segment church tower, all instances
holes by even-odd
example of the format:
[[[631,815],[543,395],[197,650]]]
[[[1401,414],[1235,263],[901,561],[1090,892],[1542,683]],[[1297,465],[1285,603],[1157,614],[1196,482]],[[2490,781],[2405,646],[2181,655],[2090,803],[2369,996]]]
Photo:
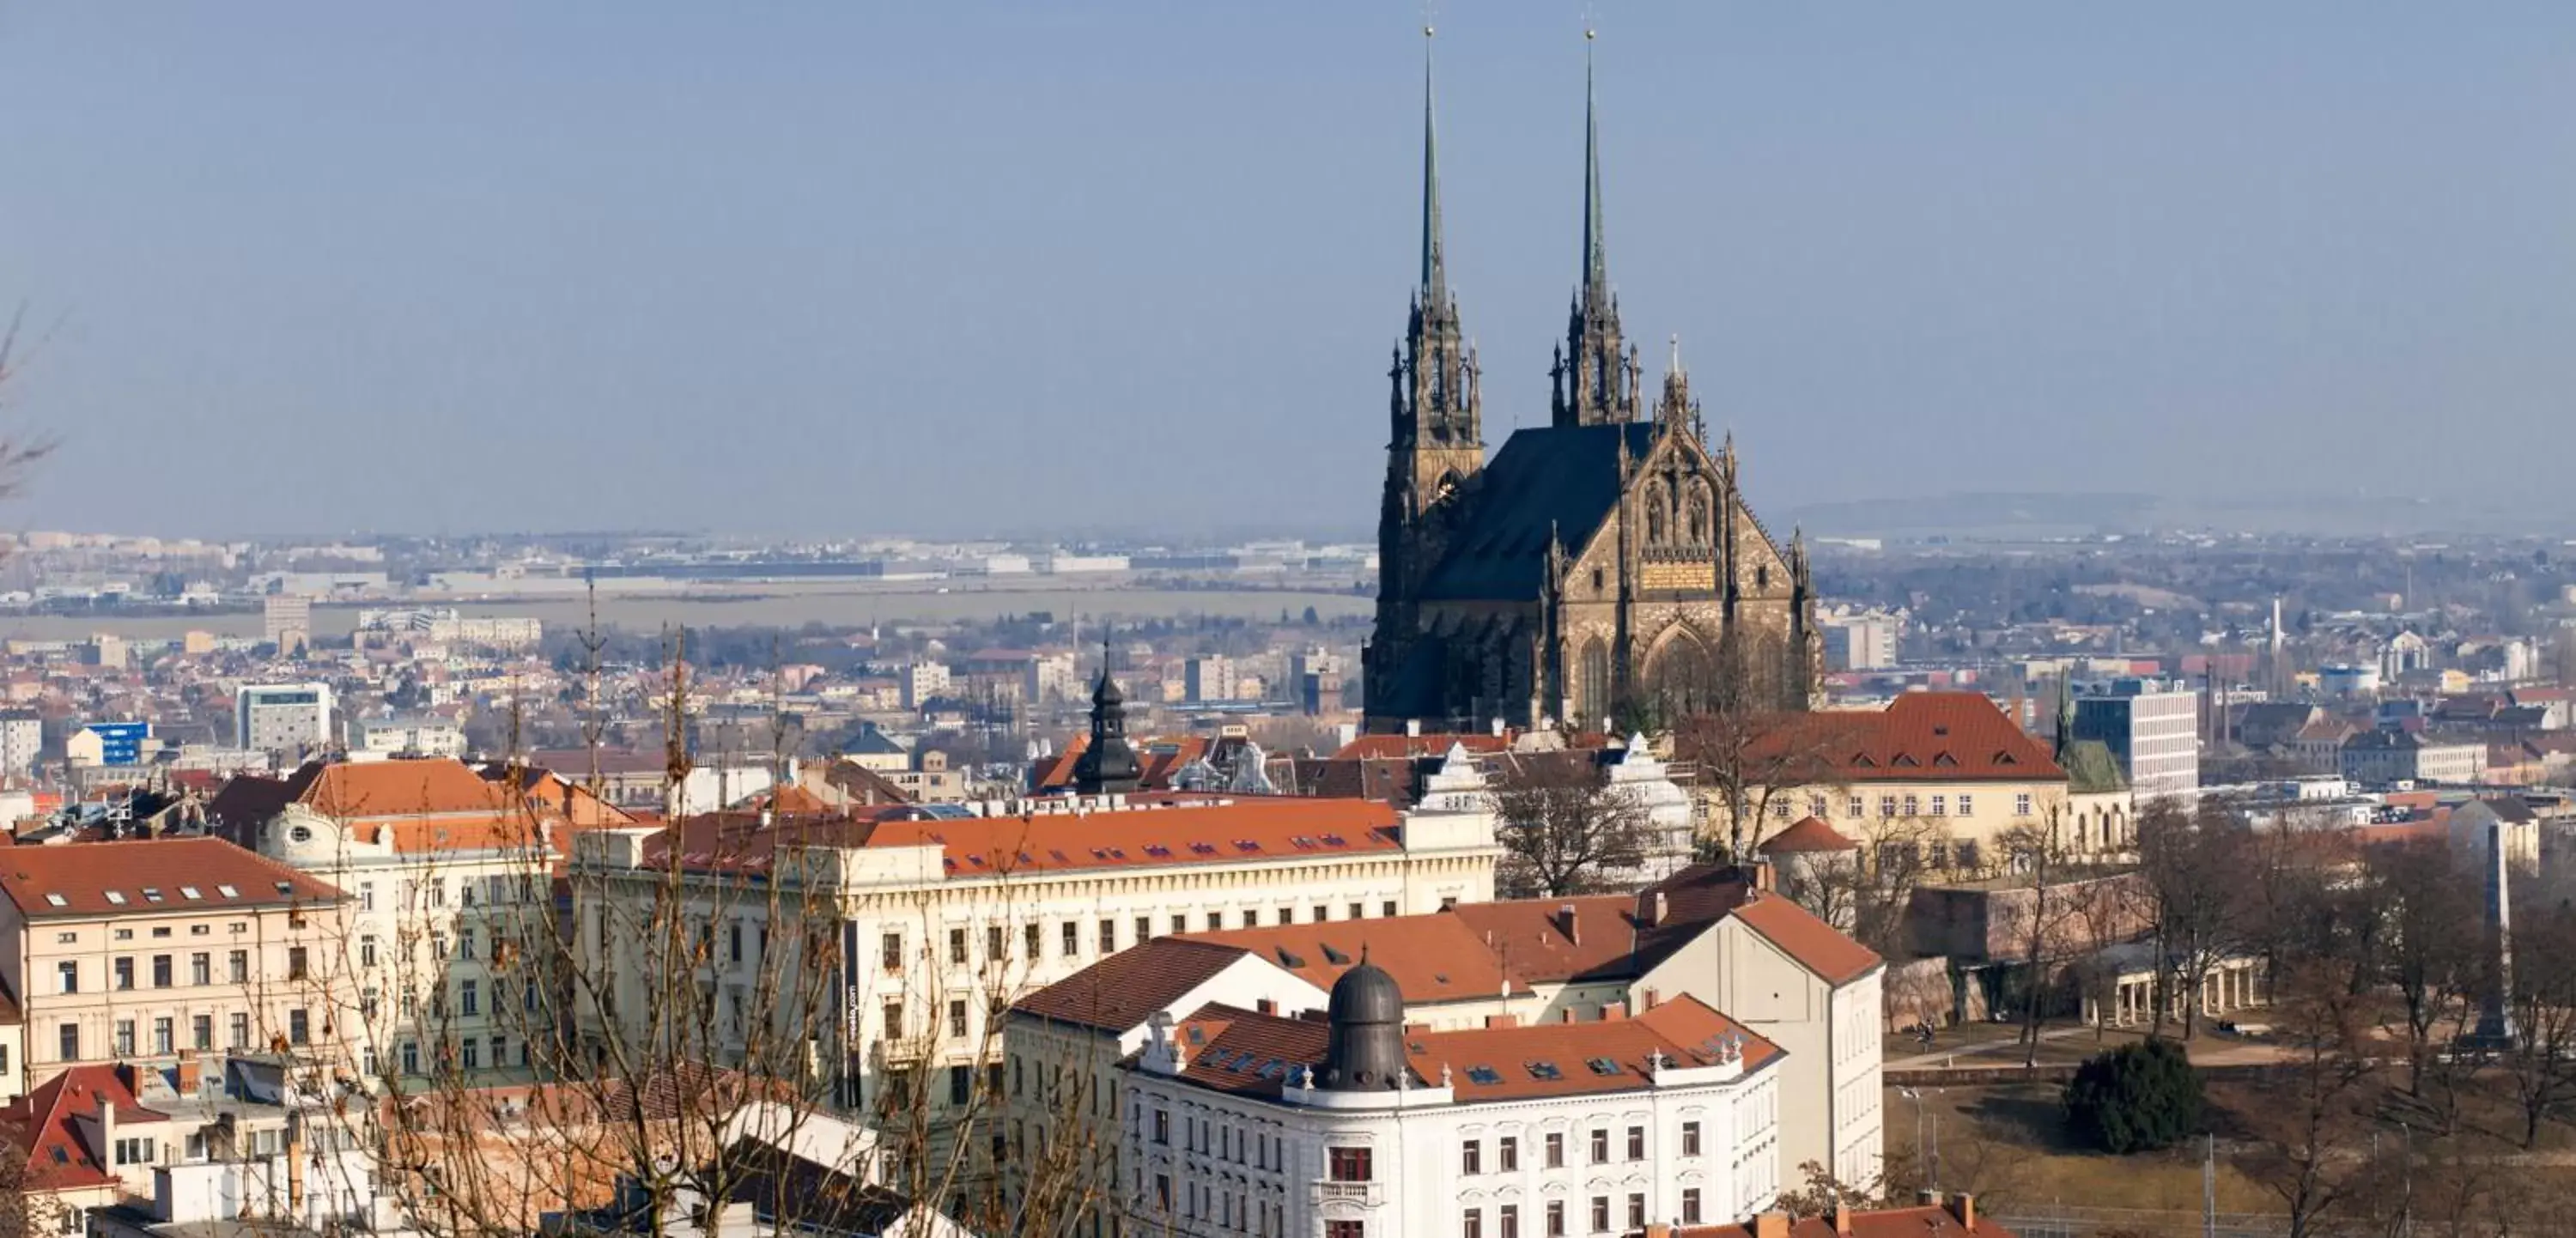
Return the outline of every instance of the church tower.
[[[1093,696],[1088,747],[1075,759],[1075,783],[1078,794],[1128,793],[1137,790],[1141,781],[1140,764],[1126,736],[1123,693],[1112,676],[1110,641],[1104,637],[1102,669]]]
[[[1449,512],[1459,491],[1484,467],[1479,369],[1473,349],[1464,341],[1457,304],[1446,279],[1437,154],[1432,65],[1426,40],[1420,271],[1405,338],[1390,370],[1390,439],[1380,524],[1380,590],[1374,637],[1365,660],[1368,675],[1394,674],[1417,631],[1416,598],[1445,547]]]
[[[1623,343],[1616,297],[1607,278],[1603,226],[1596,92],[1590,46],[1593,32],[1587,30],[1585,177],[1583,201],[1581,274],[1570,312],[1567,340],[1557,352],[1551,375],[1554,384],[1552,424],[1559,427],[1630,422],[1637,419],[1639,399],[1635,353]]]

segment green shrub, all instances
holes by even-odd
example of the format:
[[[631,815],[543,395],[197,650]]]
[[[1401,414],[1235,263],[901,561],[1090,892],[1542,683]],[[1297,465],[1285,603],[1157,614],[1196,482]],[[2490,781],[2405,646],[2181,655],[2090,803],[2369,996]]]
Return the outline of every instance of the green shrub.
[[[2204,1102],[2202,1080],[2178,1042],[2154,1039],[2109,1050],[2085,1061],[2064,1090],[2063,1105],[2070,1129],[2076,1139],[2113,1155],[2168,1147],[2198,1132],[2202,1121]]]

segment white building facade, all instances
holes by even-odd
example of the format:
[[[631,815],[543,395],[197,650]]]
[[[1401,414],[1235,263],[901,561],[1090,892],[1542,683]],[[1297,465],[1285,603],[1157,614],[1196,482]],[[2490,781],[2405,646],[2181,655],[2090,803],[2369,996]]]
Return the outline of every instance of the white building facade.
[[[246,685],[237,690],[235,703],[237,747],[281,755],[291,760],[328,750],[334,737],[331,723],[332,695],[328,684],[312,682],[276,685]]]
[[[1121,1138],[1126,1232],[1343,1238],[1545,1238],[1550,1235],[1641,1233],[1649,1226],[1736,1220],[1768,1206],[1781,1190],[1776,1047],[1689,999],[1611,1024],[1406,1033],[1399,1022],[1371,1024],[1351,992],[1386,974],[1364,965],[1337,982],[1325,1024],[1215,1006],[1161,1027],[1125,1074]],[[1377,1058],[1397,1062],[1385,1075],[1349,1065]]]

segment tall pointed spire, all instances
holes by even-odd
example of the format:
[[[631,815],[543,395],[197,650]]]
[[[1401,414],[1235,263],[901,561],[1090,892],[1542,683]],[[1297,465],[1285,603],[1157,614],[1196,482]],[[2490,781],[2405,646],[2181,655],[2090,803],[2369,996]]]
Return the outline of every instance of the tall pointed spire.
[[[1606,255],[1602,222],[1602,199],[1598,144],[1597,101],[1592,46],[1596,32],[1586,29],[1586,128],[1583,239],[1583,288],[1586,293],[1607,292]]]
[[[1445,258],[1443,247],[1437,156],[1436,118],[1431,43],[1435,28],[1426,24],[1424,30],[1425,40],[1424,166],[1423,174],[1421,282],[1425,301],[1445,300]]]
[[[1586,119],[1581,271],[1570,309],[1567,342],[1550,374],[1553,382],[1552,425],[1561,426],[1629,423],[1637,419],[1639,394],[1634,380],[1634,355],[1622,339],[1616,299],[1607,277],[1600,164],[1596,76],[1592,45],[1597,32],[1586,29]]]

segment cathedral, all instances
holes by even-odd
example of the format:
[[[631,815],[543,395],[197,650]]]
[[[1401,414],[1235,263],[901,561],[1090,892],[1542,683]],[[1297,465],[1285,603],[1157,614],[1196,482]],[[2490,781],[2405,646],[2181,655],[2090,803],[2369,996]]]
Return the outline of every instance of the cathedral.
[[[1710,448],[1676,346],[1659,394],[1648,408],[1635,347],[1624,338],[1605,253],[1596,99],[1588,63],[1581,267],[1565,338],[1555,354],[1550,424],[1516,430],[1489,459],[1482,436],[1481,371],[1446,280],[1432,94],[1426,69],[1420,280],[1391,372],[1391,431],[1380,524],[1380,593],[1362,668],[1369,728],[1479,729],[1496,720],[1521,728],[1557,720],[1584,728],[1668,725],[1684,716],[1726,708],[1807,709],[1820,685],[1822,643],[1803,541],[1782,547],[1744,505],[1732,441]]]

